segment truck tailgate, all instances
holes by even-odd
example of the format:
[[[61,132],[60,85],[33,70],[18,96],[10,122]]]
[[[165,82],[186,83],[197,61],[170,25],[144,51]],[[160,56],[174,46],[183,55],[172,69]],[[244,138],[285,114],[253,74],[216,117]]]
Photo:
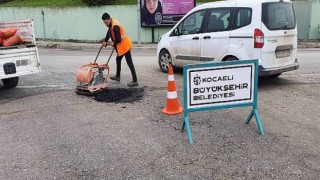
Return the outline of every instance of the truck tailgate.
[[[37,47],[33,46],[29,47],[24,46],[23,48],[1,49],[0,50],[0,79],[8,78],[12,77],[16,77],[30,74],[39,73],[41,69],[40,68],[39,58],[38,53]],[[10,71],[6,70],[9,69],[6,67],[10,67]],[[15,68],[15,71],[11,70]]]

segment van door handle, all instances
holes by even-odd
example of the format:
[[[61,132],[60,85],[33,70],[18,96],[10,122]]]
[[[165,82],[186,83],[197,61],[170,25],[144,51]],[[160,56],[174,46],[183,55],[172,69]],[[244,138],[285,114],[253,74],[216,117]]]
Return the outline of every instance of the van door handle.
[[[203,39],[210,39],[212,37],[210,36],[204,36]]]
[[[199,40],[199,37],[194,37],[191,39],[195,40]]]

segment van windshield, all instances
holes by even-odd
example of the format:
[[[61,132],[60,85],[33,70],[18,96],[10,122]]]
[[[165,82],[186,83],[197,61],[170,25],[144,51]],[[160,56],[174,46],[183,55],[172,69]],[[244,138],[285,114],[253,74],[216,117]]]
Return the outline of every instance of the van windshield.
[[[262,6],[262,21],[269,30],[281,30],[294,29],[296,25],[296,22],[293,7],[291,3],[279,2],[275,2],[277,3],[263,3]]]

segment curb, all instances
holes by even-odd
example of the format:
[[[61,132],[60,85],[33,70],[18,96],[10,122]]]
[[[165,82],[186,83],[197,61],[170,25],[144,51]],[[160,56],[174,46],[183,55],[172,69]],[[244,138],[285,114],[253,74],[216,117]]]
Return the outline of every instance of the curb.
[[[79,50],[91,50],[100,48],[101,44],[94,43],[96,44],[88,43],[80,43],[60,42],[53,42],[39,41],[35,44],[40,48],[55,49],[60,49]],[[157,48],[157,44],[143,44],[137,45],[139,44],[134,44],[132,50],[132,51],[139,52],[156,52]],[[320,48],[320,42],[298,42],[298,49],[311,48]]]
[[[316,42],[298,42],[298,48],[320,48],[320,43]]]

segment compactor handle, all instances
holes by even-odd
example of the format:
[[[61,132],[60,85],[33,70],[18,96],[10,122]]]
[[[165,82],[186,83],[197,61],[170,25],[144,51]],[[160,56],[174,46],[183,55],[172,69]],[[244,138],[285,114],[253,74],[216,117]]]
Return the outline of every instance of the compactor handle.
[[[108,64],[115,49],[116,48],[113,48],[111,53],[106,64],[108,67]]]
[[[103,46],[102,44],[97,55],[94,62],[95,64],[97,60],[101,51],[103,47]]]

